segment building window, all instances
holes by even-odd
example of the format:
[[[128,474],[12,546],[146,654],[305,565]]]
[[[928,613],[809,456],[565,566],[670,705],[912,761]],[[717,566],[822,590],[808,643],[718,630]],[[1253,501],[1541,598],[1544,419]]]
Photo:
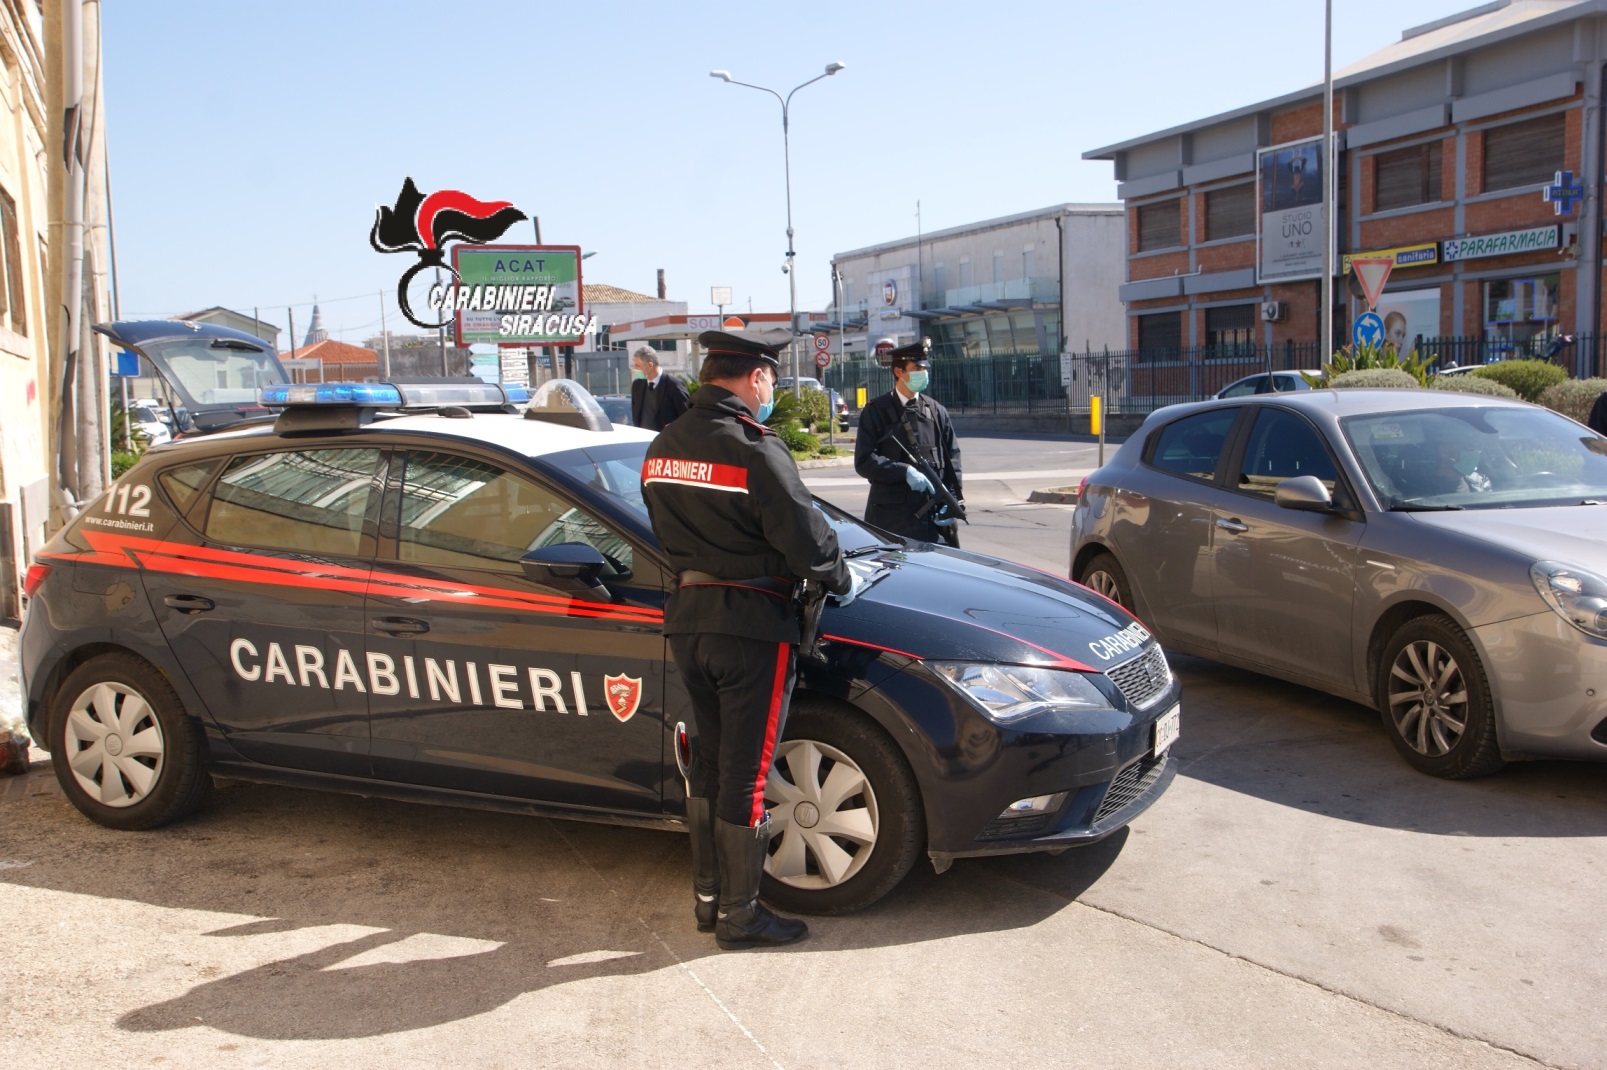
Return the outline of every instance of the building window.
[[[1565,168],[1565,113],[1558,113],[1526,121],[1492,128],[1484,131],[1483,179],[1482,190],[1489,191],[1549,182],[1557,171]]]
[[[1381,154],[1374,157],[1375,175],[1375,211],[1385,211],[1441,201],[1442,142],[1435,142]]]
[[[1004,254],[999,251],[995,251],[992,257],[993,282],[997,284],[1005,281]]]
[[[1255,227],[1255,195],[1253,182],[1211,191],[1205,193],[1206,227],[1206,240],[1210,241],[1254,234]]]
[[[1137,316],[1139,360],[1143,361],[1168,360],[1178,359],[1182,345],[1182,312],[1175,311]]]
[[[972,286],[972,266],[969,258],[962,258],[959,263],[959,287],[962,289]]]
[[[1519,344],[1554,330],[1557,319],[1557,299],[1560,276],[1556,273],[1529,277],[1487,280],[1484,284],[1485,332],[1488,338]]]
[[[1217,357],[1241,355],[1255,345],[1255,331],[1257,306],[1253,304],[1210,307],[1205,310],[1206,345],[1213,351],[1208,355]]]
[[[1143,252],[1157,249],[1172,248],[1181,245],[1181,198],[1138,206],[1138,251]]]

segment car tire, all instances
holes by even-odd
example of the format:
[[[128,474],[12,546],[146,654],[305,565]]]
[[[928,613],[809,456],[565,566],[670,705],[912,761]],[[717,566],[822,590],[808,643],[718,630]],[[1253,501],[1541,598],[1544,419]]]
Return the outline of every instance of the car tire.
[[[1130,585],[1123,569],[1114,556],[1107,552],[1101,552],[1093,557],[1085,564],[1077,581],[1095,592],[1115,602],[1131,613],[1133,609]]]
[[[57,692],[50,733],[50,748],[56,777],[68,799],[91,820],[108,827],[125,830],[150,829],[191,813],[204,799],[210,784],[199,730],[166,678],[148,663],[130,654],[108,654],[93,659],[70,673]]]
[[[782,910],[815,915],[845,914],[860,910],[884,897],[907,876],[925,842],[924,812],[913,776],[893,741],[867,717],[826,701],[804,697],[795,702],[766,787],[768,811],[773,830],[762,885],[762,897]]]
[[[1485,671],[1470,641],[1450,617],[1436,614],[1416,618],[1399,627],[1385,646],[1375,682],[1375,700],[1392,743],[1406,761],[1421,772],[1449,779],[1472,778],[1492,774],[1505,765],[1499,750],[1492,697]]]

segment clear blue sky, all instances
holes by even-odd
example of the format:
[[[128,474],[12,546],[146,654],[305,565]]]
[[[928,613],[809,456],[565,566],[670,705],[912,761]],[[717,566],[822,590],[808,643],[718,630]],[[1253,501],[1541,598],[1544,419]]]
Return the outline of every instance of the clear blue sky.
[[[1174,0],[992,4],[934,2],[692,3],[370,3],[288,0],[274,4],[145,0],[104,5],[106,106],[124,315],[166,315],[222,304],[284,325],[289,304],[303,333],[315,293],[333,336],[356,342],[377,331],[383,290],[391,329],[411,329],[394,310],[395,283],[411,257],[373,253],[366,239],[377,204],[390,204],[409,174],[426,193],[443,187],[513,203],[541,219],[544,240],[594,249],[585,278],[652,294],[658,267],[666,270],[670,296],[705,312],[711,285],[731,285],[739,310],[785,311],[785,198],[779,104],[770,96],[710,79],[712,68],[784,92],[840,60],[847,69],[798,93],[792,109],[792,196],[802,309],[828,304],[830,254],[915,234],[917,199],[928,231],[1065,202],[1115,200],[1111,164],[1081,161],[1083,151],[1279,95],[1322,78],[1322,0]],[[1402,29],[1475,6],[1476,0],[1335,0],[1336,70],[1397,39]],[[525,224],[504,240],[533,240]]]

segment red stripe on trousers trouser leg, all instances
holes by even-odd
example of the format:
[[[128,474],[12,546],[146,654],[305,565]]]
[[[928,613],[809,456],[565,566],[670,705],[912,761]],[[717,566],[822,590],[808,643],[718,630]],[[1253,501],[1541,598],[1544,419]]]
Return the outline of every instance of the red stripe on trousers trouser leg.
[[[772,763],[784,693],[790,644],[779,642],[775,675],[769,707],[764,740],[754,787],[750,825],[756,828],[764,818],[764,795],[767,778]]]

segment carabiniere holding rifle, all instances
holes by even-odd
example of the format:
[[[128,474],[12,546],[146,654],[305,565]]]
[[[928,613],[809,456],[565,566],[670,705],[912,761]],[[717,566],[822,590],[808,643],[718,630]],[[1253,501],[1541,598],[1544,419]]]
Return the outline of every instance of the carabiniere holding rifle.
[[[871,483],[865,514],[866,522],[906,537],[958,547],[957,521],[965,520],[960,452],[946,408],[925,394],[929,383],[930,339],[923,337],[917,342],[894,348],[890,342],[878,343],[877,354],[892,370],[895,388],[869,402],[861,413],[855,458],[855,471]]]

